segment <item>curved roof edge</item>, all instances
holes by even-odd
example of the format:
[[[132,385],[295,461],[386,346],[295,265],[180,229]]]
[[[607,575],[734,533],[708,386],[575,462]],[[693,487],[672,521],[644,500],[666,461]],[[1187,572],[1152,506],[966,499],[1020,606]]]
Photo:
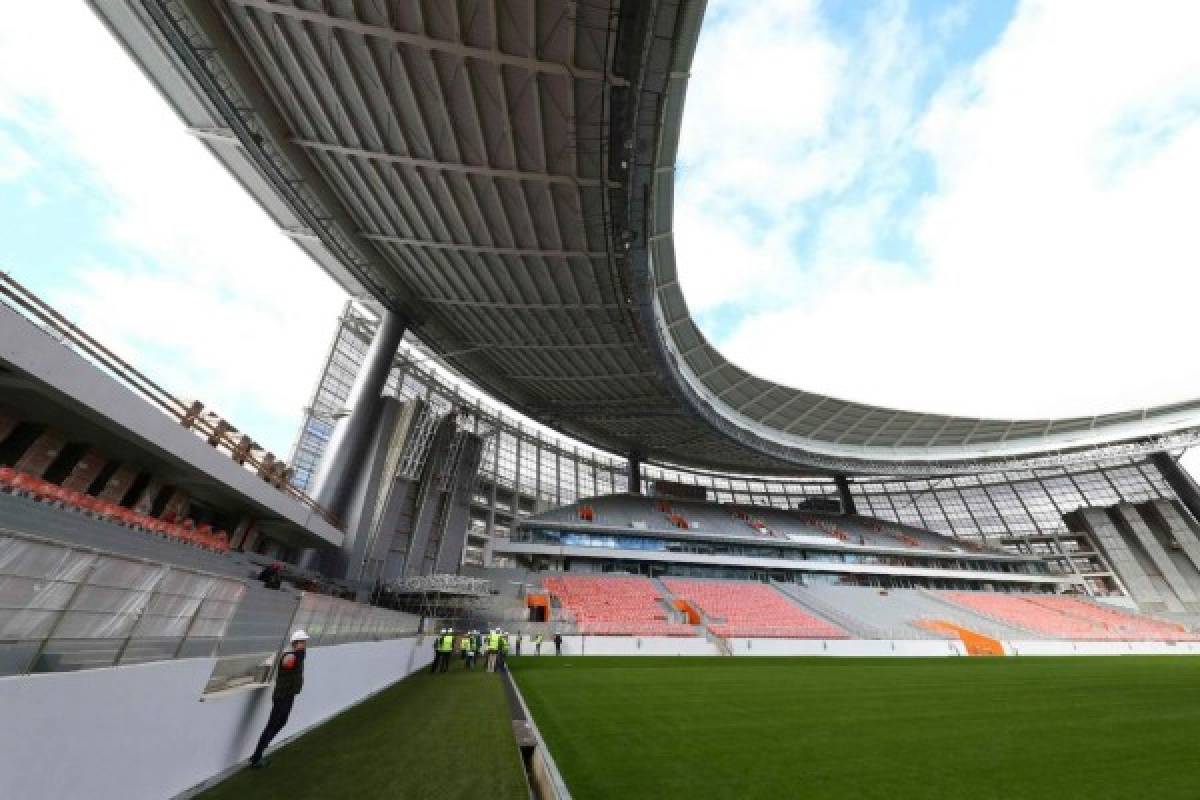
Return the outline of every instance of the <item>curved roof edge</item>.
[[[665,374],[672,377],[677,394],[690,410],[743,445],[766,455],[812,468],[842,472],[938,473],[994,468],[998,464],[1059,462],[1113,453],[1181,448],[1196,442],[1200,431],[1200,399],[1164,406],[1088,417],[1024,420],[989,419],[930,414],[868,405],[807,392],[759,378],[729,362],[708,341],[690,316],[677,275],[672,226],[675,163],[689,72],[704,13],[705,0],[682,0],[677,7],[672,39],[658,38],[647,46],[645,61],[670,64],[669,70],[656,74],[644,68],[638,71],[636,118],[654,113],[653,136],[639,141],[628,198],[631,223],[632,230],[642,232],[630,254],[635,300],[641,309],[644,331]],[[634,131],[651,127],[643,117],[634,123]],[[653,13],[669,13],[669,4],[660,4]],[[633,193],[645,187],[644,204]],[[654,29],[667,21],[656,18]]]

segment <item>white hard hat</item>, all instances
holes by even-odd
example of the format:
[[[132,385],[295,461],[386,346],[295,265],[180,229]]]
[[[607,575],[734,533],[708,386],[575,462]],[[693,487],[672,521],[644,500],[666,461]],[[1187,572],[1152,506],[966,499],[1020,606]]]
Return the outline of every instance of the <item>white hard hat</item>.
[[[290,640],[291,642],[302,641],[306,641],[310,638],[308,634],[302,629],[296,629],[292,634]]]

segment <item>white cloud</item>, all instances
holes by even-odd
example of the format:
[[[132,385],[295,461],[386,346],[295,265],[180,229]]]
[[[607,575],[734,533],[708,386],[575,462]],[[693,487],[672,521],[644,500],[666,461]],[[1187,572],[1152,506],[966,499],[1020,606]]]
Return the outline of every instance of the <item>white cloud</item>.
[[[200,398],[279,453],[286,453],[325,354],[344,293],[307,256],[284,237],[248,195],[191,136],[114,39],[83,4],[71,2],[12,3],[0,32],[0,117],[40,138],[43,147],[64,153],[87,167],[79,183],[101,189],[109,210],[103,226],[114,247],[78,267],[75,285],[49,298],[103,341],[108,341],[177,394]],[[38,264],[9,264],[18,278],[39,268]],[[53,30],[53,45],[33,32]]]
[[[31,155],[8,135],[0,130],[0,183],[10,182],[20,179],[33,169],[36,163]]]
[[[1192,35],[1200,26],[1200,6],[1176,3],[1117,4],[1024,2],[998,44],[977,64],[945,81],[925,115],[916,117],[913,86],[939,58],[937,47],[900,22],[903,9],[881,14],[871,25],[869,39],[834,77],[833,100],[821,102],[832,120],[845,97],[861,119],[849,128],[854,176],[870,189],[846,195],[831,206],[814,202],[808,186],[772,196],[770,203],[812,226],[815,245],[804,263],[763,248],[748,236],[724,249],[771,264],[770,275],[784,275],[777,291],[791,290],[791,303],[748,314],[720,346],[734,360],[759,374],[797,386],[879,404],[943,412],[1011,416],[1092,413],[1169,402],[1200,394],[1200,365],[1190,353],[1196,332],[1194,299],[1200,292],[1200,227],[1194,223],[1200,188],[1200,53]],[[744,271],[688,245],[679,229],[681,271],[688,299],[714,275]],[[915,211],[903,214],[905,157],[924,154],[937,174],[936,188]],[[891,231],[912,240],[916,262],[900,263],[879,246],[879,236]],[[772,139],[772,110],[764,106],[761,138]],[[822,157],[830,144],[814,133],[806,143]],[[768,163],[790,146],[781,142],[761,154]],[[752,198],[761,188],[748,182],[737,191]],[[685,183],[678,199],[683,209],[693,202]],[[700,64],[690,91],[703,93]]]

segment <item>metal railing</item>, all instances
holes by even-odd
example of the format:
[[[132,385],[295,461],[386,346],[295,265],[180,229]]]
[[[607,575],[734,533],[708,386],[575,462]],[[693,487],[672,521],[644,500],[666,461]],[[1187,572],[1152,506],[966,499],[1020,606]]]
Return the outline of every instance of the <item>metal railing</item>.
[[[309,633],[312,647],[415,636],[419,625],[418,617],[324,595],[267,589],[257,583],[55,542],[0,528],[0,676],[89,669],[195,657],[217,658],[208,691],[269,679],[275,657],[293,629],[301,626]]]
[[[62,315],[6,272],[0,270],[0,301],[65,345],[106,372],[147,401],[205,440],[213,447],[224,450],[236,464],[253,471],[268,483],[312,510],[337,528],[343,529],[343,523],[304,492],[293,487],[289,482],[290,470],[284,462],[262,449],[249,437],[221,417],[209,411],[198,401],[186,402],[173,395]]]

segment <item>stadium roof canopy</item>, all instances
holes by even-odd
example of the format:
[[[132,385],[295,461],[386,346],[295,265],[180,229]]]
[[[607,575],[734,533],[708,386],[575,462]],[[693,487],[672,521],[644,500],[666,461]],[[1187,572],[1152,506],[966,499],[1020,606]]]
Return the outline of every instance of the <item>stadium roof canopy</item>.
[[[689,69],[705,6],[703,0],[481,0],[390,2],[379,0],[116,0],[93,5],[183,119],[291,236],[349,291],[409,316],[413,331],[453,368],[528,415],[603,448],[659,460],[743,472],[934,474],[1076,457],[1101,446],[1155,450],[1191,444],[1200,425],[1200,401],[1093,417],[1026,420],[980,419],[889,409],[801,391],[754,376],[726,360],[706,339],[689,314],[677,276],[672,230],[674,164]]]

